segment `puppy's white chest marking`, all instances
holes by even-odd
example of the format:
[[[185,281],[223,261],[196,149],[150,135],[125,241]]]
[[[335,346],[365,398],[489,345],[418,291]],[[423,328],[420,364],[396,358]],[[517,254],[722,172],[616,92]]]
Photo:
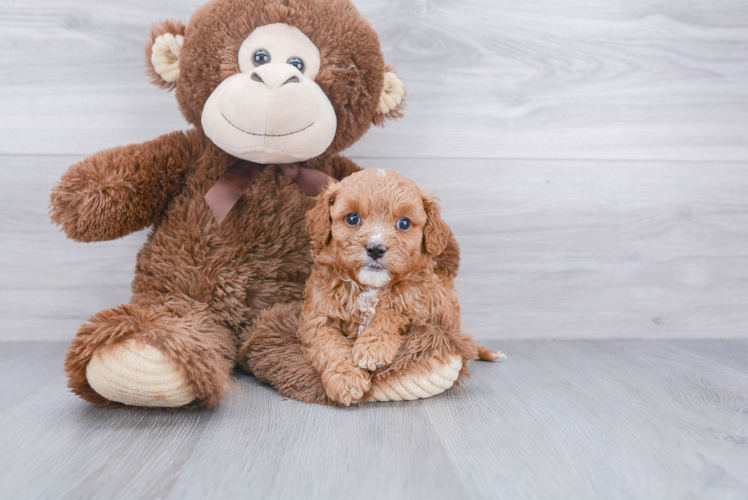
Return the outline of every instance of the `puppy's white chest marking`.
[[[380,289],[371,289],[360,293],[359,292],[358,301],[358,308],[360,315],[360,324],[358,328],[358,336],[362,333],[365,328],[371,321],[376,312],[376,308],[378,304],[378,300],[377,295]]]

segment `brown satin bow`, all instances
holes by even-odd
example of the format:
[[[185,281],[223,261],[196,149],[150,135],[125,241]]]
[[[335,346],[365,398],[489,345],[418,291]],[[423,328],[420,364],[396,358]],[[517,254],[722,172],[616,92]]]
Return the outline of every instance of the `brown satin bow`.
[[[239,160],[224,173],[205,195],[205,199],[219,225],[221,224],[230,211],[246,191],[267,166],[243,160]],[[317,196],[330,182],[336,182],[334,178],[322,172],[306,166],[302,163],[276,165],[281,174],[293,180],[306,195]]]

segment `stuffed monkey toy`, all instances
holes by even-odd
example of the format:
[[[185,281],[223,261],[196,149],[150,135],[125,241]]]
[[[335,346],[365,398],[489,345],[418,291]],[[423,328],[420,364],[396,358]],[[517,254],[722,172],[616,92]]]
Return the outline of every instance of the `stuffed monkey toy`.
[[[231,385],[231,374],[237,362],[248,368],[262,365],[261,353],[277,348],[293,353],[296,345],[279,345],[277,336],[254,336],[253,323],[262,312],[276,305],[288,313],[300,299],[312,264],[310,240],[305,230],[305,214],[324,185],[358,170],[358,166],[338,153],[357,142],[372,124],[381,125],[388,119],[400,116],[404,86],[385,64],[376,32],[348,0],[212,0],[195,12],[188,24],[166,21],[154,25],[146,50],[148,70],[154,84],[175,92],[181,112],[192,127],[145,142],[101,151],[69,168],[51,194],[50,217],[72,239],[83,242],[112,240],[150,226],[152,231],[138,255],[130,302],[95,314],[80,329],[66,355],[65,368],[71,390],[85,400],[103,407],[192,407],[216,405]],[[454,237],[439,260],[442,272],[456,274],[460,256]],[[262,378],[278,386],[292,382],[286,370]],[[254,344],[252,361],[238,358],[251,333]]]

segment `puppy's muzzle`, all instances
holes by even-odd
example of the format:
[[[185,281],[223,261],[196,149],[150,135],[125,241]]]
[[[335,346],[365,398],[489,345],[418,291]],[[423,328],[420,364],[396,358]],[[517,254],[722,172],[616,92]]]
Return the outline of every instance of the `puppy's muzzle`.
[[[365,246],[365,248],[368,256],[375,261],[380,259],[384,256],[387,251],[387,249],[383,244],[379,243],[370,243]]]

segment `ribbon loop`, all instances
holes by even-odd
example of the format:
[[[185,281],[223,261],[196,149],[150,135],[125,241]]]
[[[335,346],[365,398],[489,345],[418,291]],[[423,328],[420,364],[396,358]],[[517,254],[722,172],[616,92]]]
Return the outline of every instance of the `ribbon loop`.
[[[210,189],[204,197],[219,226],[231,210],[242,196],[267,166],[244,160],[240,160],[229,168]],[[276,165],[281,174],[297,183],[302,192],[309,196],[318,196],[330,182],[337,182],[334,178],[322,172],[306,166],[302,163]]]

